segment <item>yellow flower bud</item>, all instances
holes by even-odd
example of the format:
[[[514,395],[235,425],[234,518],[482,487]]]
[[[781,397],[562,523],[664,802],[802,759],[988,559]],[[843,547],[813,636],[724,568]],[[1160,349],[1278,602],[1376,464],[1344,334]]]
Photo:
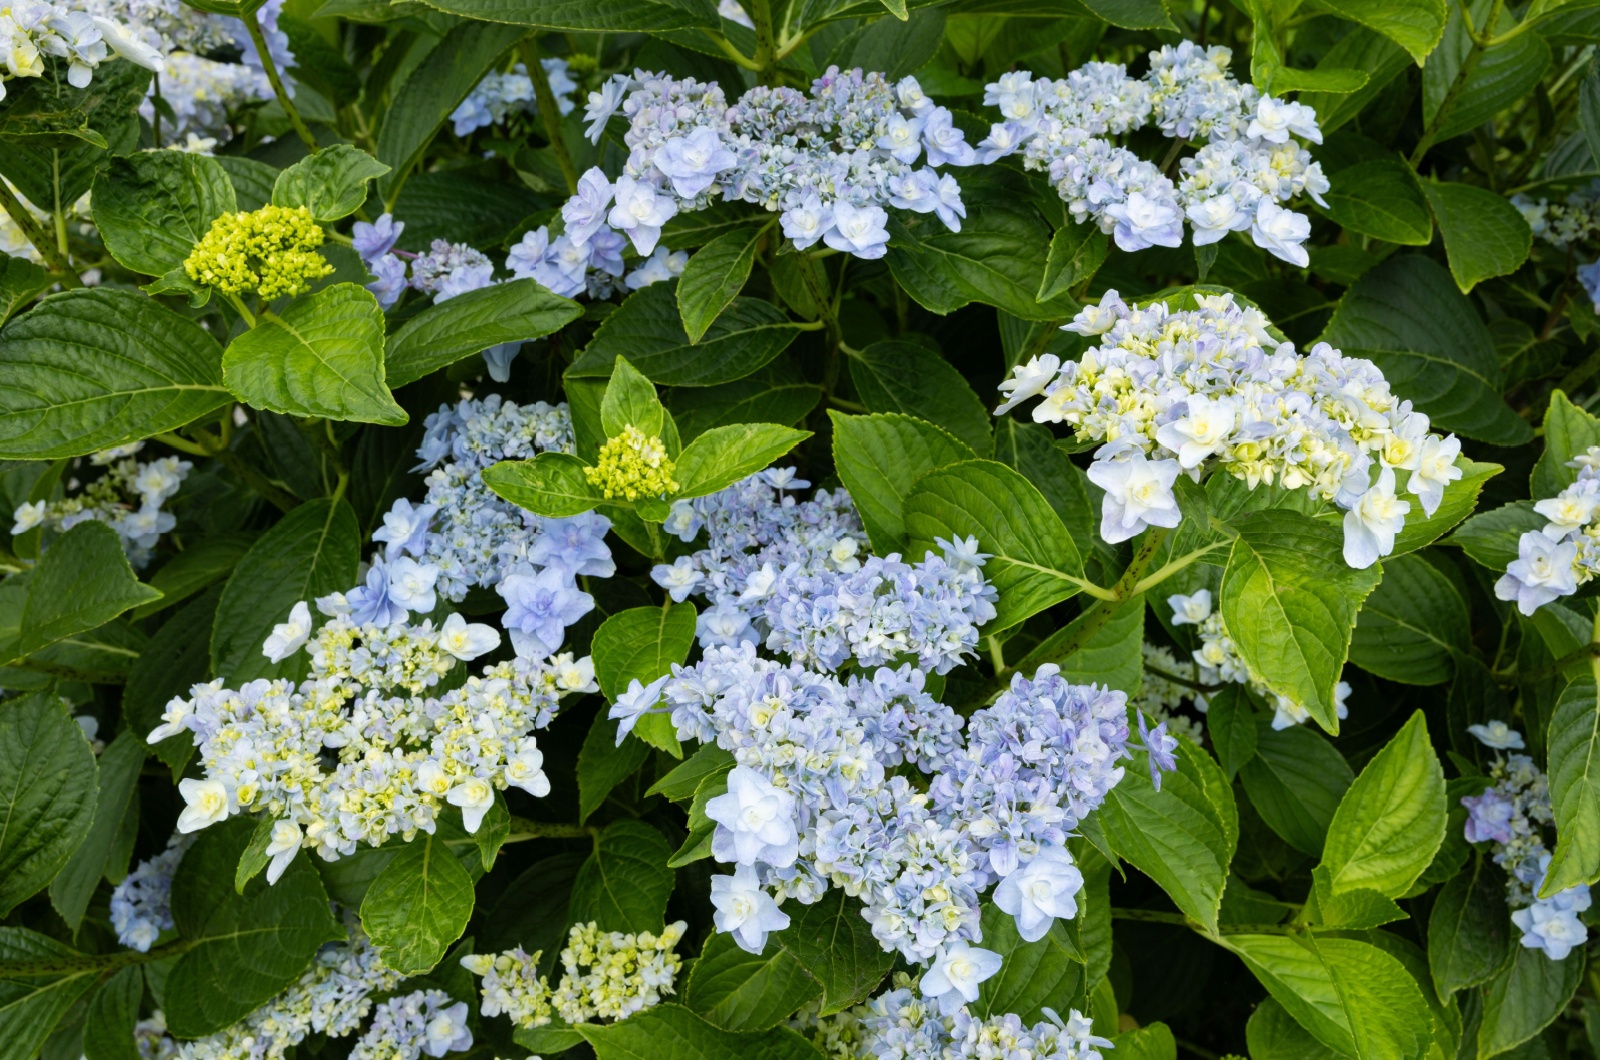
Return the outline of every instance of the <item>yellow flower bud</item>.
[[[589,483],[600,488],[607,499],[618,497],[631,501],[646,497],[663,497],[675,492],[681,487],[671,478],[675,467],[659,437],[648,436],[631,424],[626,426],[621,434],[607,440],[600,449],[597,466],[584,468]]]
[[[317,251],[325,236],[307,207],[292,208],[269,205],[255,211],[225,214],[217,218],[184,262],[184,270],[191,280],[233,295],[252,290],[267,300],[304,293],[313,281],[333,272],[333,267]]]

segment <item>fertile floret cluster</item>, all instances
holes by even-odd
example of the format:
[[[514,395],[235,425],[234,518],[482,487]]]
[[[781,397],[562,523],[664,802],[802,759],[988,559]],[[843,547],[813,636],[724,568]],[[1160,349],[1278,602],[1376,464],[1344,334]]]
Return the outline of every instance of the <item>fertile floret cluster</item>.
[[[509,70],[492,72],[484,77],[468,96],[450,115],[456,136],[466,136],[478,129],[504,123],[508,117],[517,114],[537,114],[535,88],[524,63],[517,62]],[[540,62],[562,117],[575,109],[573,94],[579,86],[572,78],[568,60],[558,57],[542,58]]]
[[[661,498],[676,492],[681,487],[671,478],[676,467],[660,437],[647,435],[629,423],[619,435],[607,439],[600,448],[596,465],[584,467],[584,475],[590,485],[600,489],[605,499],[620,498],[631,501],[647,498]]]
[[[349,1054],[349,1060],[420,1060],[421,1056],[441,1057],[453,1052],[464,1052],[472,1047],[473,1036],[468,1025],[468,1010],[465,1002],[454,1002],[448,994],[438,989],[426,989],[391,998],[379,1005],[370,1027],[355,1044]]]
[[[335,598],[318,602],[329,619],[312,638],[306,606],[275,630],[267,649],[280,659],[303,647],[310,658],[310,676],[304,682],[258,679],[234,692],[217,679],[170,701],[151,743],[188,731],[199,748],[204,779],[184,779],[179,787],[187,805],[178,820],[179,832],[193,832],[239,813],[260,813],[277,822],[269,849],[268,879],[274,882],[303,846],[330,860],[354,853],[361,842],[376,846],[393,834],[409,840],[420,830],[432,833],[446,805],[458,807],[467,832],[475,832],[500,791],[512,785],[539,797],[550,790],[533,730],[549,725],[563,696],[595,689],[592,662],[567,655],[548,659],[518,658],[492,665],[442,695],[434,689],[455,666],[496,648],[500,633],[452,614],[439,629],[430,623],[356,624],[349,616],[349,604]]]
[[[47,56],[61,60],[67,67],[67,82],[75,89],[85,89],[91,82],[95,69],[103,62],[120,57],[158,73],[163,68],[162,54],[141,39],[129,23],[43,0],[26,0],[0,10],[0,99],[6,97],[6,80],[44,76]]]
[[[1440,507],[1448,484],[1460,478],[1458,439],[1432,434],[1428,416],[1395,397],[1378,366],[1318,343],[1304,356],[1269,332],[1269,322],[1258,309],[1236,305],[1231,294],[1194,296],[1196,309],[1172,309],[1165,302],[1130,307],[1113,291],[1083,310],[1066,328],[1098,341],[1077,360],[1063,363],[1053,354],[1038,355],[1019,367],[1000,388],[1007,396],[996,415],[1041,394],[1032,418],[1041,423],[1067,423],[1083,441],[1102,442],[1087,476],[1105,490],[1100,535],[1110,543],[1128,540],[1149,526],[1176,527],[1182,517],[1172,487],[1180,473],[1197,479],[1218,468],[1254,487],[1263,482],[1302,490],[1346,510],[1344,558],[1351,567],[1367,568],[1390,551],[1413,506],[1408,493],[1429,517]]]
[[[1013,1013],[979,1018],[964,1005],[948,1013],[928,1001],[925,974],[921,998],[916,992],[917,980],[896,974],[894,988],[853,1011],[852,1051],[829,1054],[860,1060],[1102,1060],[1101,1048],[1111,1048],[1111,1041],[1093,1034],[1091,1021],[1074,1008],[1064,1020],[1052,1009],[1043,1009],[1046,1018],[1030,1027]]]
[[[1217,242],[1231,231],[1249,231],[1256,244],[1294,265],[1307,266],[1308,219],[1281,206],[1304,191],[1319,203],[1329,185],[1319,166],[1291,135],[1321,143],[1315,112],[1307,106],[1263,95],[1230,75],[1231,50],[1185,42],[1150,53],[1150,69],[1143,78],[1133,78],[1121,64],[1091,62],[1055,81],[1015,71],[986,86],[985,104],[999,108],[1003,119],[977,147],[985,163],[1021,151],[1027,168],[1045,170],[1075,219],[1094,222],[1125,251],[1182,244],[1184,218],[1188,218],[1196,246]],[[1182,161],[1177,185],[1156,165],[1112,141],[1149,125],[1180,141],[1206,140],[1195,155]]]
[[[268,204],[255,211],[228,213],[216,219],[182,264],[191,281],[234,295],[252,291],[267,300],[308,291],[312,282],[332,272],[333,268],[316,249],[323,244],[324,234],[308,207],[285,207]]]
[[[1198,744],[1203,741],[1204,729],[1197,719],[1179,710],[1186,703],[1203,715],[1206,711],[1208,703],[1190,684],[1180,683],[1175,677],[1198,684],[1203,680],[1198,663],[1181,663],[1168,647],[1146,643],[1142,645],[1143,672],[1138,692],[1129,698],[1130,709],[1166,725],[1169,732],[1186,737]]]
[[[1469,812],[1464,837],[1471,843],[1490,842],[1494,861],[1507,871],[1507,900],[1513,908],[1512,921],[1522,933],[1522,946],[1543,951],[1551,960],[1562,960],[1575,948],[1582,949],[1587,939],[1587,929],[1579,915],[1591,906],[1589,887],[1580,883],[1544,899],[1536,896],[1548,876],[1551,856],[1544,840],[1544,830],[1554,825],[1548,779],[1528,755],[1510,753],[1525,747],[1522,736],[1502,721],[1469,726],[1468,731],[1486,746],[1497,751],[1489,773],[1490,786],[1481,794],[1460,799]]]
[[[1592,253],[1600,233],[1600,181],[1592,181],[1587,186],[1574,190],[1559,201],[1543,198],[1535,200],[1521,194],[1513,195],[1511,200],[1528,223],[1533,235],[1561,251],[1575,251],[1580,245],[1588,248],[1587,256]],[[1591,261],[1576,268],[1576,275],[1594,305],[1600,311],[1600,261]]]
[[[1533,504],[1534,511],[1548,522],[1541,530],[1526,531],[1519,539],[1518,559],[1509,564],[1506,572],[1494,585],[1497,598],[1516,602],[1522,614],[1530,615],[1543,605],[1572,594],[1600,573],[1600,446],[1592,446],[1565,466],[1579,470],[1575,480],[1552,498],[1544,498]]]
[[[1205,588],[1188,595],[1176,594],[1167,598],[1174,626],[1194,625],[1201,644],[1191,655],[1199,671],[1199,680],[1205,684],[1234,683],[1245,685],[1274,708],[1273,729],[1278,730],[1305,723],[1310,717],[1309,711],[1291,698],[1271,691],[1246,663],[1229,634],[1220,611],[1214,610],[1211,592]],[[1347,700],[1352,690],[1347,682],[1339,681],[1335,689],[1336,713],[1339,720],[1348,717]],[[1204,712],[1207,705],[1202,697],[1197,697],[1196,706]]]
[[[181,860],[192,841],[192,836],[177,834],[170,839],[167,849],[157,856],[141,861],[113,890],[110,901],[110,921],[120,944],[141,952],[148,952],[164,932],[172,930],[175,926],[170,907],[170,897],[173,877]]]
[[[938,167],[974,165],[979,159],[946,108],[935,106],[911,76],[892,83],[880,74],[830,67],[805,93],[793,88],[757,86],[729,105],[719,85],[637,70],[632,77],[617,75],[589,97],[590,136],[597,142],[609,118],[620,109],[630,123],[624,141],[630,153],[622,174],[612,184],[599,169],[591,169],[563,210],[567,238],[580,247],[602,229],[625,233],[641,255],[652,253],[664,223],[677,214],[704,208],[719,198],[751,202],[780,213],[783,233],[801,250],[822,241],[832,249],[869,259],[883,256],[889,243],[887,207],[934,215],[955,231],[965,214],[957,181]]]
[[[505,1015],[518,1028],[542,1027],[556,1017],[569,1024],[598,1020],[621,1020],[655,1004],[674,992],[674,982],[683,962],[675,950],[688,925],[681,921],[667,925],[661,933],[601,932],[595,922],[573,925],[560,958],[564,973],[554,988],[538,971],[540,953],[529,954],[520,949],[500,953],[463,956],[461,964],[481,980],[481,1013],[485,1016]]]
[[[22,504],[14,511],[13,536],[43,526],[60,533],[91,519],[109,525],[118,535],[133,565],[143,567],[160,536],[175,527],[175,517],[161,507],[178,492],[193,464],[172,456],[141,462],[133,457],[143,443],[91,455],[91,465],[107,467],[105,473],[71,495],[57,500],[41,500]],[[69,481],[68,489],[77,489],[77,479]]]

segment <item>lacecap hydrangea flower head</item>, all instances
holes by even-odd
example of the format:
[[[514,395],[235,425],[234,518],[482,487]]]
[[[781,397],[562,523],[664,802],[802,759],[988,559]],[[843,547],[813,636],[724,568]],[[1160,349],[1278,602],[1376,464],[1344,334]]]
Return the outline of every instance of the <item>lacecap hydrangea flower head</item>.
[[[1450,483],[1462,477],[1459,440],[1431,432],[1428,416],[1393,394],[1381,371],[1370,361],[1346,356],[1322,342],[1303,355],[1270,332],[1270,322],[1257,308],[1237,305],[1231,294],[1194,296],[1196,309],[1173,309],[1165,302],[1129,306],[1112,289],[1065,327],[1096,342],[1075,362],[1044,353],[1019,366],[1000,387],[1005,396],[997,415],[1038,397],[1031,416],[1039,423],[1065,423],[1083,441],[1100,442],[1087,476],[1105,490],[1100,531],[1106,542],[1128,541],[1149,526],[1173,528],[1182,520],[1173,486],[1181,474],[1198,482],[1214,470],[1232,475],[1253,488],[1262,483],[1303,490],[1344,510],[1344,558],[1351,567],[1367,568],[1389,553],[1407,519],[1435,514]]]
[[[1527,531],[1519,537],[1518,558],[1509,564],[1506,572],[1494,585],[1497,598],[1515,602],[1523,615],[1531,615],[1542,605],[1575,593],[1600,571],[1600,446],[1592,446],[1565,466],[1579,470],[1575,480],[1553,497],[1539,499],[1532,508],[1547,521],[1543,529]]]

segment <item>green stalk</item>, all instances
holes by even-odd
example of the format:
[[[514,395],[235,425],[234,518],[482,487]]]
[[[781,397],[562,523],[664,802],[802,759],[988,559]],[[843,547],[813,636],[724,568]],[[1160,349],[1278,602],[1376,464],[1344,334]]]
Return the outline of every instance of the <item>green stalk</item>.
[[[565,141],[559,108],[543,67],[536,32],[524,38],[520,45],[523,61],[533,85],[537,107],[547,139],[553,151],[570,195],[576,192],[578,175]]]

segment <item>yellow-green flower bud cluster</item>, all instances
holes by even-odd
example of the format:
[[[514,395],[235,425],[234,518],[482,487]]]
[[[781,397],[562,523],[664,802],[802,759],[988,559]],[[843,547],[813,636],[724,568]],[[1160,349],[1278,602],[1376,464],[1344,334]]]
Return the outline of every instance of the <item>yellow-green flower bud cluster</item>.
[[[331,273],[333,268],[316,249],[321,246],[325,235],[308,208],[268,205],[254,211],[225,214],[217,218],[184,262],[184,270],[192,281],[235,295],[252,290],[266,300],[304,293],[313,281]]]
[[[688,926],[681,921],[670,924],[659,934],[602,932],[594,921],[573,926],[561,957],[564,973],[555,988],[538,971],[540,952],[529,954],[519,948],[499,954],[476,954],[462,958],[462,966],[483,979],[481,1013],[486,1016],[505,1015],[517,1026],[527,1028],[544,1026],[557,1017],[570,1024],[600,1019],[620,1020],[661,1002],[663,995],[672,994],[682,959],[673,951]]]
[[[600,488],[607,499],[619,497],[629,501],[650,497],[663,497],[676,492],[680,485],[671,477],[676,467],[659,436],[647,436],[635,426],[628,424],[622,433],[607,440],[600,449],[597,466],[584,468],[586,479],[592,485]]]

